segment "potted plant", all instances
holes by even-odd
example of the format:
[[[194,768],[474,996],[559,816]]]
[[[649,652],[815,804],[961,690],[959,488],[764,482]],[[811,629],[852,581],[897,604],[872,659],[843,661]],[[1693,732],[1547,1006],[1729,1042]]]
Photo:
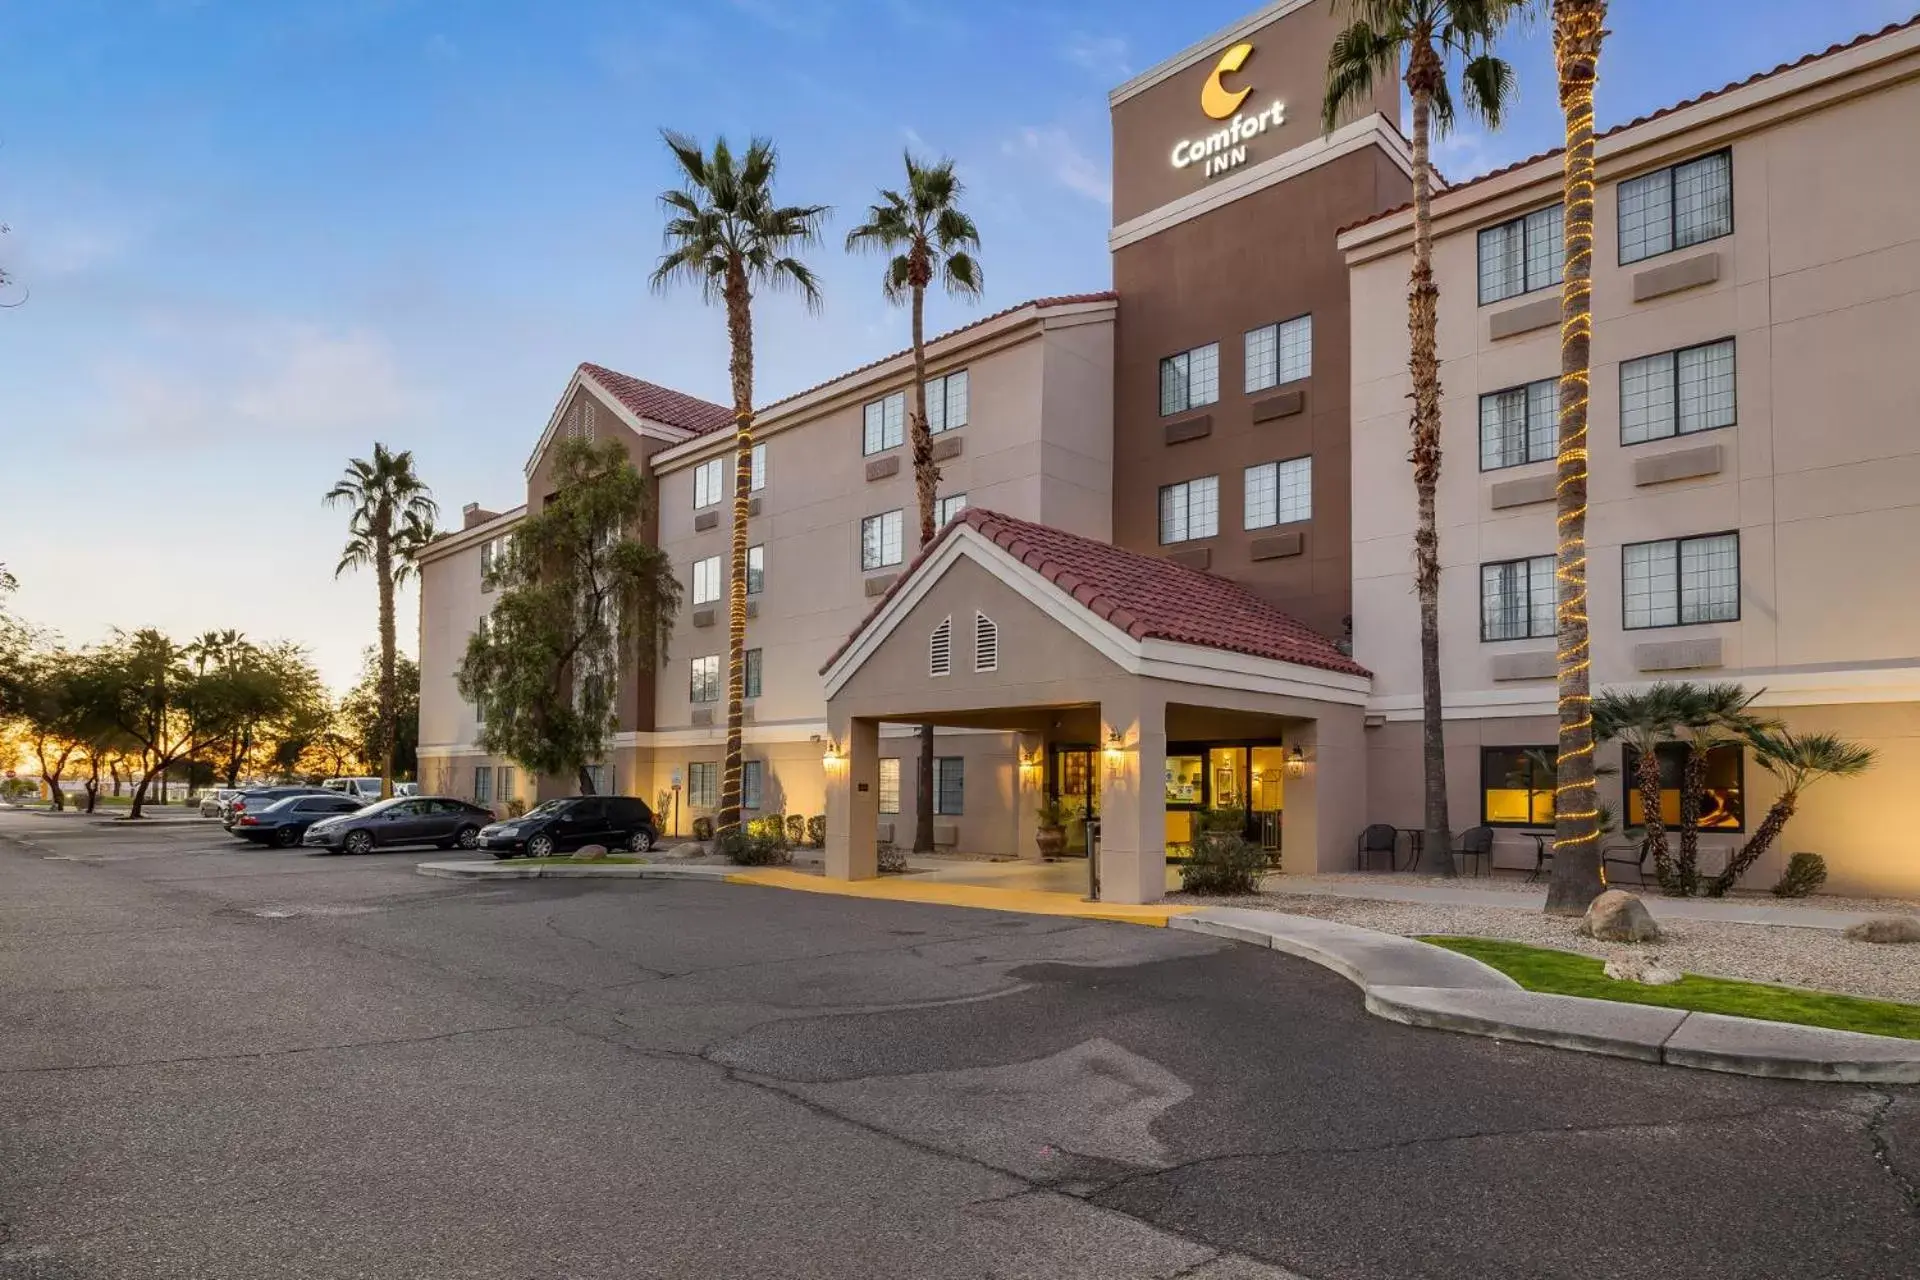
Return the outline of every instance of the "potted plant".
[[[1037,809],[1038,827],[1036,834],[1036,846],[1042,858],[1057,858],[1063,854],[1066,843],[1065,817],[1061,806],[1057,800],[1050,799]]]

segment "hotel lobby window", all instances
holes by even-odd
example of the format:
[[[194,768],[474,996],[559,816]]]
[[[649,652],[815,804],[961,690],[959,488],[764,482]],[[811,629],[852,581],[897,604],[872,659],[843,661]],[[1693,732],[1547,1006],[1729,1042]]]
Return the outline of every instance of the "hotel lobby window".
[[[1738,620],[1740,615],[1739,544],[1737,532],[1627,544],[1622,549],[1623,585],[1623,626],[1629,630]]]
[[[1219,395],[1219,347],[1217,342],[1161,359],[1160,368],[1160,412],[1162,416],[1180,413],[1217,402]]]
[[[969,375],[967,370],[959,370],[941,377],[931,378],[926,382],[926,406],[929,434],[936,434],[966,426],[968,422],[969,404]]]
[[[864,572],[901,563],[903,556],[903,517],[901,509],[864,518],[861,527],[861,565]]]
[[[742,761],[741,786],[741,808],[757,810],[761,808],[764,788],[764,762],[755,760]]]
[[[1735,340],[1725,340],[1624,361],[1620,367],[1621,401],[1620,418],[1622,443],[1628,445],[1731,426],[1736,422]]]
[[[1557,204],[1478,232],[1479,304],[1484,305],[1561,284],[1564,256],[1562,206]]]
[[[1555,636],[1557,592],[1554,555],[1482,564],[1482,642],[1490,642]]]
[[[1282,323],[1269,325],[1245,333],[1245,390],[1250,393],[1310,377],[1312,365],[1312,316],[1306,315]]]
[[[1161,487],[1159,491],[1159,542],[1164,545],[1216,536],[1218,532],[1218,476],[1209,476]]]
[[[1490,747],[1482,749],[1482,782],[1483,798],[1481,820],[1485,825],[1506,826],[1553,826],[1557,750],[1551,746],[1536,747]]]
[[[879,400],[867,403],[863,410],[863,454],[872,455],[901,445],[904,437],[905,413],[905,392],[896,392]]]
[[[1244,527],[1249,530],[1312,519],[1312,458],[1303,457],[1249,467],[1245,470]]]
[[[1558,380],[1550,378],[1484,395],[1480,397],[1480,465],[1483,472],[1554,459],[1557,455]]]
[[[1744,831],[1744,748],[1739,744],[1724,744],[1710,748],[1706,755],[1706,776],[1699,820],[1701,830]],[[1656,748],[1660,779],[1660,807],[1662,823],[1673,827],[1680,821],[1681,788],[1686,764],[1693,748],[1684,743],[1665,743]],[[1638,782],[1638,751],[1623,746],[1620,778],[1625,799],[1625,824],[1630,827],[1644,825],[1644,808]]]
[[[878,803],[879,812],[883,814],[896,815],[900,812],[901,788],[901,760],[896,757],[886,757],[879,760],[879,780]]]
[[[934,810],[937,815],[956,816],[964,813],[964,759],[960,757],[937,757],[934,762]]]
[[[1723,151],[1622,182],[1618,187],[1619,263],[1625,265],[1731,234],[1733,228],[1731,154]]]
[[[687,805],[693,808],[712,808],[718,804],[718,764],[714,762],[690,762],[687,771]]]

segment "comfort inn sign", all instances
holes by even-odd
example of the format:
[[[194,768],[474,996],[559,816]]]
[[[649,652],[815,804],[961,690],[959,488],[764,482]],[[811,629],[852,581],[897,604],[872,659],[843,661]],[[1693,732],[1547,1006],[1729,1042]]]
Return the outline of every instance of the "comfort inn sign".
[[[1229,87],[1228,78],[1236,79],[1255,49],[1251,43],[1238,43],[1225,51],[1204,83],[1200,96],[1201,109],[1210,119],[1227,122],[1222,128],[1200,137],[1180,140],[1173,149],[1171,159],[1174,168],[1183,169],[1200,162],[1204,176],[1210,178],[1246,162],[1248,141],[1270,129],[1285,124],[1285,104],[1275,99],[1254,112],[1242,112],[1239,108],[1252,91],[1251,86]]]

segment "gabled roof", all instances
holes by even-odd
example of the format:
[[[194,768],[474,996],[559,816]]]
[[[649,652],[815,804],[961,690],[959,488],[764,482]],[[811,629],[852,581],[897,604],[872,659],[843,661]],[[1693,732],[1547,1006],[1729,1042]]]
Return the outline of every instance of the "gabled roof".
[[[730,425],[733,414],[729,408],[592,363],[584,362],[579,365],[579,372],[592,380],[605,392],[637,416],[697,434],[703,434]]]
[[[964,529],[972,529],[1068,595],[1089,612],[1133,638],[1192,645],[1362,677],[1372,674],[1323,636],[1231,580],[983,508],[968,508],[954,517],[907,568],[820,670],[825,674],[887,608],[921,567]]]

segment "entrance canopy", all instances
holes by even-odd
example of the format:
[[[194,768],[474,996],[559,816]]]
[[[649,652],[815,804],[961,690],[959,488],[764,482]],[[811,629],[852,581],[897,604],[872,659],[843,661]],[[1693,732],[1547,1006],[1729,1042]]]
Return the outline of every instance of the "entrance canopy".
[[[828,783],[828,873],[843,876],[873,875],[878,809],[878,725],[885,721],[1006,730],[1021,735],[1019,779],[1010,781],[1009,843],[1030,856],[1035,808],[1060,793],[1050,748],[1072,743],[1091,753],[1085,767],[1097,768],[1101,838],[1103,896],[1118,901],[1151,901],[1163,893],[1169,810],[1175,799],[1255,795],[1253,788],[1171,776],[1168,744],[1247,744],[1247,753],[1219,759],[1248,771],[1255,743],[1286,746],[1285,855],[1289,870],[1344,865],[1361,822],[1365,788],[1361,721],[1371,677],[1330,641],[1230,580],[975,507],[958,516],[899,578],[823,669],[833,745]]]

